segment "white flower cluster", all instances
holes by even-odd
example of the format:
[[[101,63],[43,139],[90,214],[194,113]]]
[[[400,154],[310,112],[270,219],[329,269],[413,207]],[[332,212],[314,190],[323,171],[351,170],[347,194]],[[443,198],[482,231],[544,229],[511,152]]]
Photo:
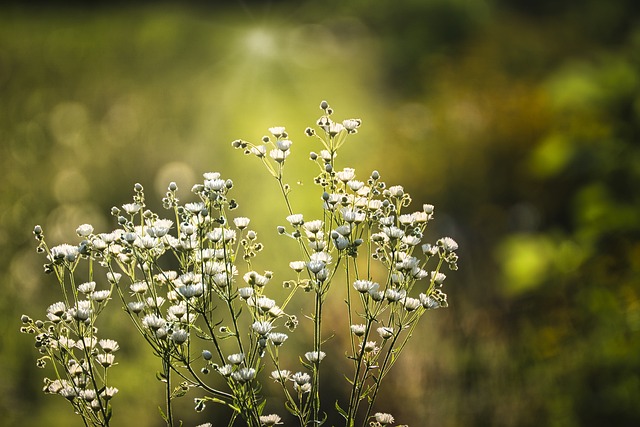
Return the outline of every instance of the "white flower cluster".
[[[206,396],[194,398],[196,412],[203,411],[208,402],[225,403],[250,426],[270,426],[283,424],[279,414],[261,414],[266,402],[261,394],[260,372],[268,363],[274,367],[270,377],[283,388],[284,405],[303,426],[322,423],[320,378],[328,363],[323,308],[341,271],[346,271],[347,289],[345,324],[348,328],[346,354],[351,364],[350,400],[344,410],[338,402],[331,402],[348,424],[386,426],[396,422],[390,414],[373,411],[380,384],[405,346],[421,316],[428,311],[447,306],[444,266],[456,271],[458,243],[446,236],[433,244],[423,242],[426,227],[434,218],[434,205],[426,204],[416,211],[407,211],[412,199],[401,185],[387,186],[377,170],[361,178],[354,167],[337,167],[337,152],[361,126],[361,119],[332,120],[333,110],[325,100],[319,105],[324,114],[305,133],[321,143],[321,148],[309,156],[318,171],[312,182],[321,188],[317,216],[310,219],[292,209],[291,188],[284,180],[284,166],[295,144],[284,127],[272,127],[258,145],[237,139],[231,145],[259,159],[280,187],[288,213],[285,225],[277,226],[278,234],[294,239],[300,250],[299,258],[288,263],[295,277],[283,282],[288,293],[281,302],[269,297],[273,271],[255,271],[251,261],[263,249],[248,217],[231,215],[238,203],[230,195],[235,183],[216,172],[204,173],[202,181],[191,188],[196,200],[181,204],[176,183],[170,182],[161,204],[170,214],[162,216],[148,209],[142,184],[135,184],[133,200],[110,210],[119,227],[111,232],[97,233],[89,223],[75,229],[81,243],[47,247],[41,226],[34,229],[39,251],[47,254],[46,272],[55,274],[65,298],[48,306],[44,322],[23,315],[23,332],[35,334],[36,346],[43,356],[37,363],[41,367],[49,360],[56,365],[57,378],[45,380],[44,392],[63,396],[88,425],[108,426],[112,413],[111,400],[119,390],[107,383],[107,371],[116,364],[117,341],[98,338],[96,320],[111,299],[117,299],[155,356],[161,359],[162,371],[157,374],[166,391],[167,425],[173,425],[172,401],[195,388]],[[290,333],[298,324],[297,317],[286,313],[287,306],[299,290],[314,306],[303,316],[311,321],[312,336],[299,360],[303,370],[285,370],[280,355]],[[210,372],[217,373],[212,381],[206,381]],[[77,268],[85,260],[89,268]]]

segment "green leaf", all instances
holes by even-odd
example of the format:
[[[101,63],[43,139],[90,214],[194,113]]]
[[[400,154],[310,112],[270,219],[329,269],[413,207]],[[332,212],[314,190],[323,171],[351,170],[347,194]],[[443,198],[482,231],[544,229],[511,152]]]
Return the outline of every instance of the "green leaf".
[[[261,403],[260,402],[257,408],[257,411],[260,416],[263,412],[265,406],[267,402],[266,398],[265,400],[264,398]]]
[[[158,408],[158,409],[162,418],[165,422],[168,422],[168,419],[163,410],[159,405]]]
[[[328,417],[327,413],[325,412],[324,411],[322,420],[315,421],[318,426],[321,426],[327,421]]]
[[[337,400],[336,399],[335,406],[335,407],[338,412],[345,420],[348,418],[348,414],[341,408]]]
[[[292,415],[297,416],[299,415],[299,411],[295,404],[290,401],[285,401],[285,407]]]
[[[353,386],[354,385],[354,381],[349,378],[346,374],[343,374],[343,376],[346,381]]]

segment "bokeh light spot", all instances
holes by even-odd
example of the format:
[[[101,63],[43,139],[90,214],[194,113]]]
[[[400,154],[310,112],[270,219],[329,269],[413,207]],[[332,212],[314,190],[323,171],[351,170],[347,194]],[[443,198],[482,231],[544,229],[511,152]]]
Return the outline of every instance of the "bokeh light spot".
[[[55,177],[52,185],[54,194],[57,201],[62,203],[69,202],[76,202],[84,200],[88,197],[89,185],[84,175],[75,169],[65,169],[58,172]]]
[[[77,147],[81,145],[84,139],[86,128],[89,122],[89,118],[87,110],[83,104],[76,102],[62,102],[55,106],[50,115],[49,120],[50,128],[57,142],[63,145],[71,147]]]
[[[545,178],[553,176],[561,172],[565,167],[572,156],[573,152],[571,144],[561,135],[550,135],[543,140],[533,151],[529,163],[530,170],[533,174],[541,178]]]
[[[156,175],[154,182],[154,188],[159,196],[164,197],[170,182],[176,182],[179,190],[183,196],[189,192],[193,184],[198,180],[193,169],[189,164],[182,162],[172,162],[166,164],[160,168]]]
[[[256,28],[251,30],[250,30],[244,39],[244,45],[246,50],[251,56],[255,57],[270,58],[275,56],[277,51],[277,44],[273,35],[263,28]]]

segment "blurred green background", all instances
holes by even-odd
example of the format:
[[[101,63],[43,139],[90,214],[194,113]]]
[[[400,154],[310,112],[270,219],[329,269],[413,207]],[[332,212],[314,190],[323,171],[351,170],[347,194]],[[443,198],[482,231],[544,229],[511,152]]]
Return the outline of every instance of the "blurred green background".
[[[0,425],[80,425],[62,399],[41,394],[43,371],[36,369],[31,337],[18,334],[22,312],[38,318],[57,297],[55,284],[45,275],[30,231],[41,223],[51,244],[74,241],[76,226],[89,221],[101,232],[113,228],[109,207],[128,202],[135,182],[143,183],[156,209],[168,182],[174,180],[186,192],[204,171],[218,171],[235,180],[241,214],[249,215],[266,246],[281,254],[274,230],[286,214],[274,185],[256,163],[230,148],[232,139],[259,140],[269,126],[285,125],[293,139],[296,169],[304,173],[308,151],[316,149],[301,133],[319,117],[318,102],[327,98],[339,118],[361,117],[364,126],[341,155],[342,164],[355,166],[362,176],[377,168],[389,184],[403,184],[417,204],[435,203],[437,216],[429,237],[451,235],[461,244],[460,270],[448,277],[449,309],[429,313],[386,387],[379,409],[412,426],[640,426],[640,17],[635,0],[604,1],[596,0],[440,0],[299,2],[295,1],[163,2],[103,2],[90,8],[70,1],[38,4],[0,6],[0,251]],[[121,341],[120,365],[112,370],[120,391],[114,403],[116,425],[162,426],[156,407],[163,393],[153,377],[158,365],[144,353],[139,337],[127,336],[127,325],[105,324]],[[284,255],[266,260],[264,252],[257,265],[271,270],[289,261]],[[190,398],[183,416],[188,425],[199,424],[189,410]],[[341,377],[325,389],[340,394]],[[296,193],[312,187],[308,176]]]

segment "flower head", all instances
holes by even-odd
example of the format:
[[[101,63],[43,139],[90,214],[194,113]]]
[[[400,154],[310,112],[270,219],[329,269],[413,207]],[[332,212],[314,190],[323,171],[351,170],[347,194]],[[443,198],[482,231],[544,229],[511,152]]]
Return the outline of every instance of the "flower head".
[[[403,301],[404,308],[409,312],[411,312],[417,309],[421,304],[420,300],[413,298],[409,297],[405,297]]]
[[[341,181],[346,183],[347,182],[351,180],[355,179],[355,169],[351,168],[345,168],[341,171],[336,172],[336,178]]]
[[[305,353],[305,357],[309,362],[314,363],[319,363],[323,360],[326,355],[325,352],[319,351],[321,352],[313,351]]]
[[[377,329],[378,334],[380,335],[382,339],[386,340],[392,337],[394,333],[394,331],[392,327],[381,327]]]
[[[254,295],[254,289],[250,287],[243,287],[238,289],[238,293],[240,297],[246,300],[250,298]]]
[[[47,313],[50,314],[57,316],[61,316],[66,310],[67,309],[65,303],[61,302],[57,302],[55,303],[50,305],[47,310]]]
[[[443,248],[445,252],[453,252],[457,250],[458,246],[457,242],[453,239],[449,237],[445,237],[438,240],[437,244]]]
[[[374,416],[377,422],[381,423],[383,425],[391,424],[395,421],[393,416],[391,414],[385,413],[376,413]]]
[[[368,293],[368,292],[377,290],[379,286],[379,284],[368,280],[356,280],[353,285],[356,290],[361,293]]]
[[[111,353],[116,351],[119,349],[119,345],[115,340],[109,339],[103,339],[99,341],[100,348],[101,347],[105,353]]]
[[[271,373],[271,377],[275,380],[280,382],[286,380],[291,376],[291,372],[288,370],[277,370],[272,372]]]
[[[90,299],[95,301],[98,302],[102,302],[106,300],[110,297],[112,291],[108,290],[101,290],[99,291],[95,291],[90,294]]]
[[[304,222],[303,215],[301,214],[294,214],[287,216],[287,220],[290,224],[295,226],[302,225]]]
[[[277,148],[282,151],[286,151],[289,150],[292,144],[292,141],[288,140],[278,140],[276,143]]]
[[[274,414],[270,414],[270,415],[261,416],[259,417],[260,421],[263,426],[271,426],[279,424],[283,424],[279,421],[281,421],[281,419],[278,415]]]
[[[279,138],[285,134],[285,127],[279,126],[275,127],[271,127],[268,129],[275,138]]]
[[[230,376],[233,371],[233,366],[229,364],[226,364],[226,365],[219,367],[217,367],[218,372],[224,377],[226,377]]]
[[[361,124],[361,120],[359,119],[347,119],[342,122],[343,127],[350,133],[356,133]]]
[[[76,233],[81,237],[86,237],[90,235],[93,231],[94,229],[92,225],[88,224],[82,224],[76,229]]]
[[[375,341],[367,341],[363,343],[362,343],[361,347],[364,351],[366,353],[377,353],[380,349]]]
[[[244,354],[242,353],[235,353],[237,354],[232,354],[227,357],[228,361],[233,365],[237,365],[242,363],[244,360]]]
[[[213,177],[204,180],[204,187],[208,190],[215,192],[219,192],[222,191],[226,188],[226,184],[225,180],[219,178],[219,173],[215,178]]]
[[[307,222],[303,225],[306,231],[310,233],[315,234],[317,233],[321,230],[323,226],[323,222],[320,220],[313,220],[308,222]]]
[[[288,156],[290,152],[289,150],[284,151],[279,149],[274,149],[269,152],[270,157],[275,161],[279,163],[283,163]]]
[[[233,219],[233,221],[237,228],[241,230],[245,229],[249,224],[250,223],[250,219],[246,217],[237,217]]]
[[[111,283],[117,284],[120,280],[122,276],[122,274],[118,273],[114,273],[108,272],[106,275],[108,281]]]
[[[170,339],[177,344],[182,344],[187,341],[189,335],[187,331],[183,329],[179,329],[172,332]]]
[[[350,326],[351,332],[355,335],[361,337],[362,335],[363,337],[366,332],[366,326],[363,324],[354,324]]]
[[[117,394],[119,390],[117,388],[108,386],[103,390],[101,394],[104,400],[109,400],[115,396],[115,394]]]
[[[51,248],[50,252],[51,254],[51,261],[60,261],[64,259],[69,262],[73,262],[77,257],[79,253],[78,247],[67,244],[62,244]]]
[[[278,346],[282,344],[288,339],[288,335],[287,335],[283,333],[276,332],[274,333],[269,333],[268,336],[269,340],[276,346]]]
[[[137,314],[141,312],[144,308],[144,303],[139,301],[133,301],[128,303],[127,304],[127,308],[132,312]]]
[[[142,281],[137,281],[139,282],[133,282],[130,286],[130,290],[135,294],[141,294],[145,293],[148,289],[148,285],[147,283]]]
[[[300,272],[305,268],[305,262],[303,261],[293,261],[289,263],[290,268],[299,273]]]
[[[244,383],[250,381],[254,378],[256,374],[256,370],[253,368],[249,368],[243,367],[232,373],[231,375],[234,380]]]
[[[114,363],[115,356],[111,353],[107,353],[103,354],[98,354],[96,357],[96,361],[101,365],[106,368],[112,366]]]
[[[78,291],[84,294],[88,294],[92,293],[95,289],[96,285],[96,282],[92,281],[90,282],[86,282],[79,285],[78,286]]]
[[[296,384],[300,386],[310,383],[311,379],[310,375],[306,373],[302,372],[297,372],[291,376],[290,379]]]
[[[159,329],[165,326],[166,325],[166,321],[162,318],[154,314],[149,314],[142,319],[142,324],[146,327],[150,329],[155,330]]]
[[[252,329],[257,333],[260,335],[266,335],[271,331],[273,327],[271,323],[267,321],[257,321],[252,324]]]

